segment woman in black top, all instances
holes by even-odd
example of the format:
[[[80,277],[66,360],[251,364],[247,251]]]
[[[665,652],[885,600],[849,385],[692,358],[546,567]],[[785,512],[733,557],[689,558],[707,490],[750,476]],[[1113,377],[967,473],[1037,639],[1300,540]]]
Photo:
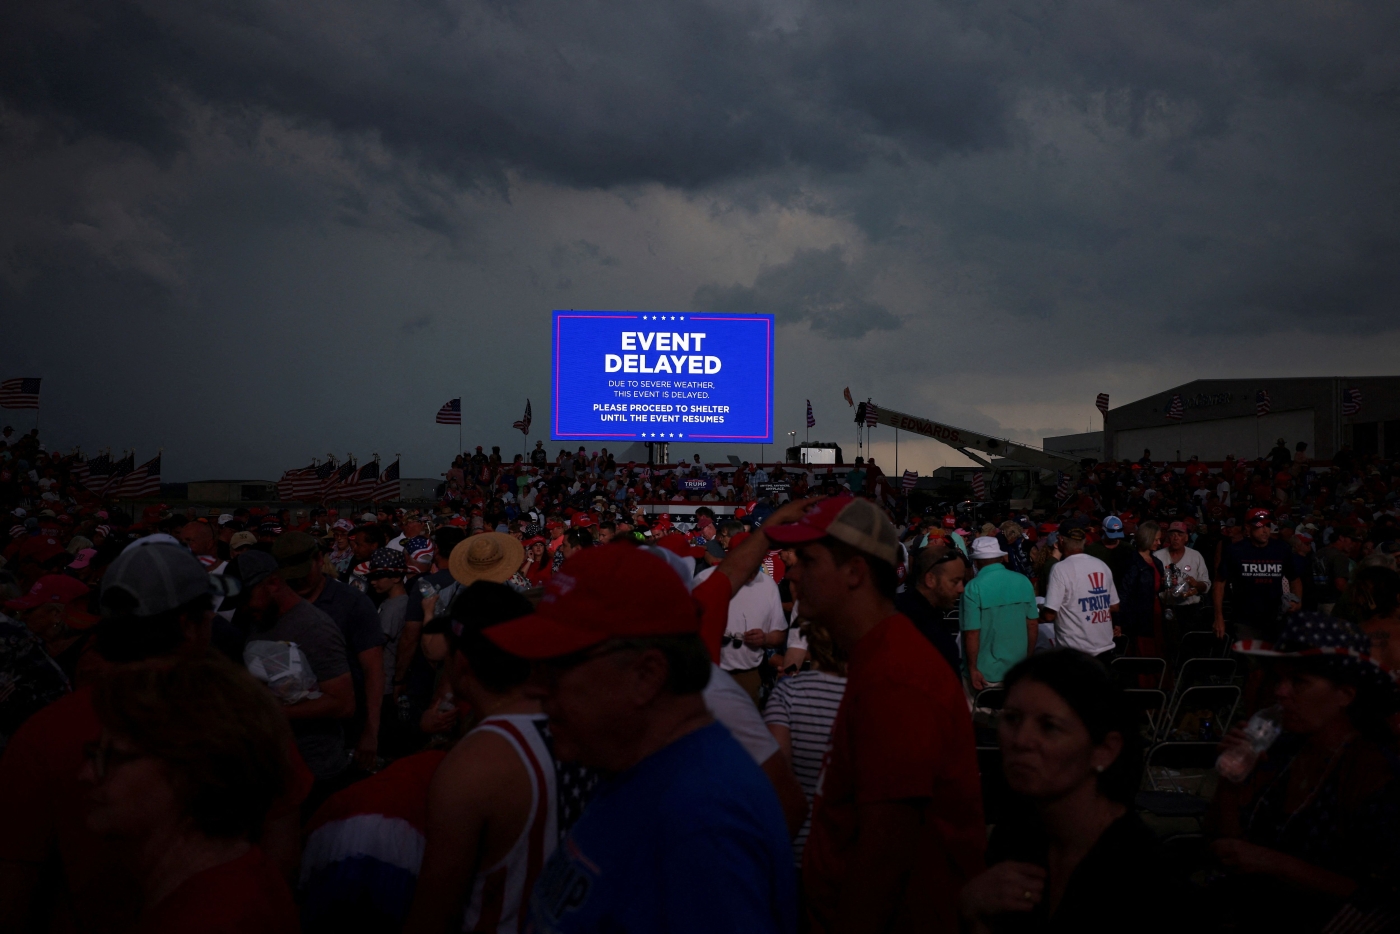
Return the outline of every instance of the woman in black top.
[[[1107,671],[1093,659],[1069,649],[1032,656],[1011,669],[1006,678],[1007,697],[998,725],[1007,784],[1019,800],[1010,817],[995,828],[987,853],[988,869],[965,885],[960,903],[966,928],[972,931],[1152,932],[1182,929],[1184,912],[1180,896],[1169,881],[1157,840],[1130,808],[1141,775],[1141,754],[1134,729]]]
[[[1165,657],[1165,646],[1163,638],[1163,616],[1160,595],[1164,587],[1165,571],[1161,561],[1152,553],[1160,546],[1160,527],[1155,521],[1146,521],[1139,526],[1134,535],[1136,553],[1127,563],[1119,580],[1120,612],[1116,621],[1129,641],[1129,654],[1141,657]]]
[[[1346,622],[1320,613],[1306,611],[1289,615],[1276,642],[1240,641],[1234,651],[1263,657],[1276,677],[1275,692],[1284,733],[1261,757],[1252,774],[1240,785],[1220,783],[1210,824],[1218,838],[1211,847],[1226,874],[1212,887],[1221,907],[1214,913],[1241,931],[1316,931],[1347,907],[1364,914],[1385,905],[1394,923],[1400,901],[1400,760],[1388,722],[1400,703],[1400,689],[1389,672],[1376,662],[1369,637]],[[1247,742],[1238,727],[1227,736],[1222,748],[1241,747]]]

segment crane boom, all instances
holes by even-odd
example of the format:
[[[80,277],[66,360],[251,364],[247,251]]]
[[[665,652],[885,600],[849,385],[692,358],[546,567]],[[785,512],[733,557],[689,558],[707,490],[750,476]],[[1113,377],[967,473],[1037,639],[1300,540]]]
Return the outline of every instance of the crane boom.
[[[866,405],[875,409],[877,423],[887,425],[935,439],[959,451],[969,458],[986,466],[992,466],[972,451],[994,456],[1004,457],[1030,466],[1053,471],[1067,471],[1078,466],[1078,460],[1072,456],[1048,451],[917,417],[868,403],[860,403],[857,407],[856,422],[864,422]]]

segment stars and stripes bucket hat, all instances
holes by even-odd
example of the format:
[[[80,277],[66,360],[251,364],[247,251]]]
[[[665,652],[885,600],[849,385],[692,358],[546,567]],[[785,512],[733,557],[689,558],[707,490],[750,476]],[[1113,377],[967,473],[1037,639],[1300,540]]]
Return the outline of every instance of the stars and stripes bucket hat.
[[[1400,686],[1395,673],[1386,670],[1371,656],[1371,638],[1348,622],[1318,611],[1304,611],[1287,616],[1276,640],[1272,642],[1249,639],[1237,641],[1231,646],[1234,652],[1249,655],[1280,658],[1315,658],[1329,660],[1340,669],[1358,677],[1362,682],[1393,697],[1400,696]]]

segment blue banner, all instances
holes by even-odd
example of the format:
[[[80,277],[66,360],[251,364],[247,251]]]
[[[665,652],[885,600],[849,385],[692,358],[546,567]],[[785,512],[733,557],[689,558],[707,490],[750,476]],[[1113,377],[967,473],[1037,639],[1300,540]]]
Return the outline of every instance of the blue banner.
[[[773,396],[774,316],[768,315],[554,311],[552,440],[616,440],[774,443]]]

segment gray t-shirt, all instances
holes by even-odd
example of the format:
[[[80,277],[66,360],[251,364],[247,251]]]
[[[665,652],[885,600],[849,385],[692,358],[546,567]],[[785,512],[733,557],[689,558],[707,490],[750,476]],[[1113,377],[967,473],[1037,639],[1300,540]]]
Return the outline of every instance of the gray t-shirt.
[[[305,601],[301,601],[285,613],[268,629],[254,634],[254,638],[295,643],[301,650],[318,681],[324,683],[351,672],[344,638],[339,628],[330,616]],[[316,778],[330,778],[340,773],[349,764],[343,728],[339,719],[293,719],[291,724],[299,752]]]
[[[383,652],[384,678],[384,696],[392,695],[399,638],[405,626],[406,614],[410,597],[406,594],[400,596],[387,598],[378,609],[379,622],[387,639]]]

